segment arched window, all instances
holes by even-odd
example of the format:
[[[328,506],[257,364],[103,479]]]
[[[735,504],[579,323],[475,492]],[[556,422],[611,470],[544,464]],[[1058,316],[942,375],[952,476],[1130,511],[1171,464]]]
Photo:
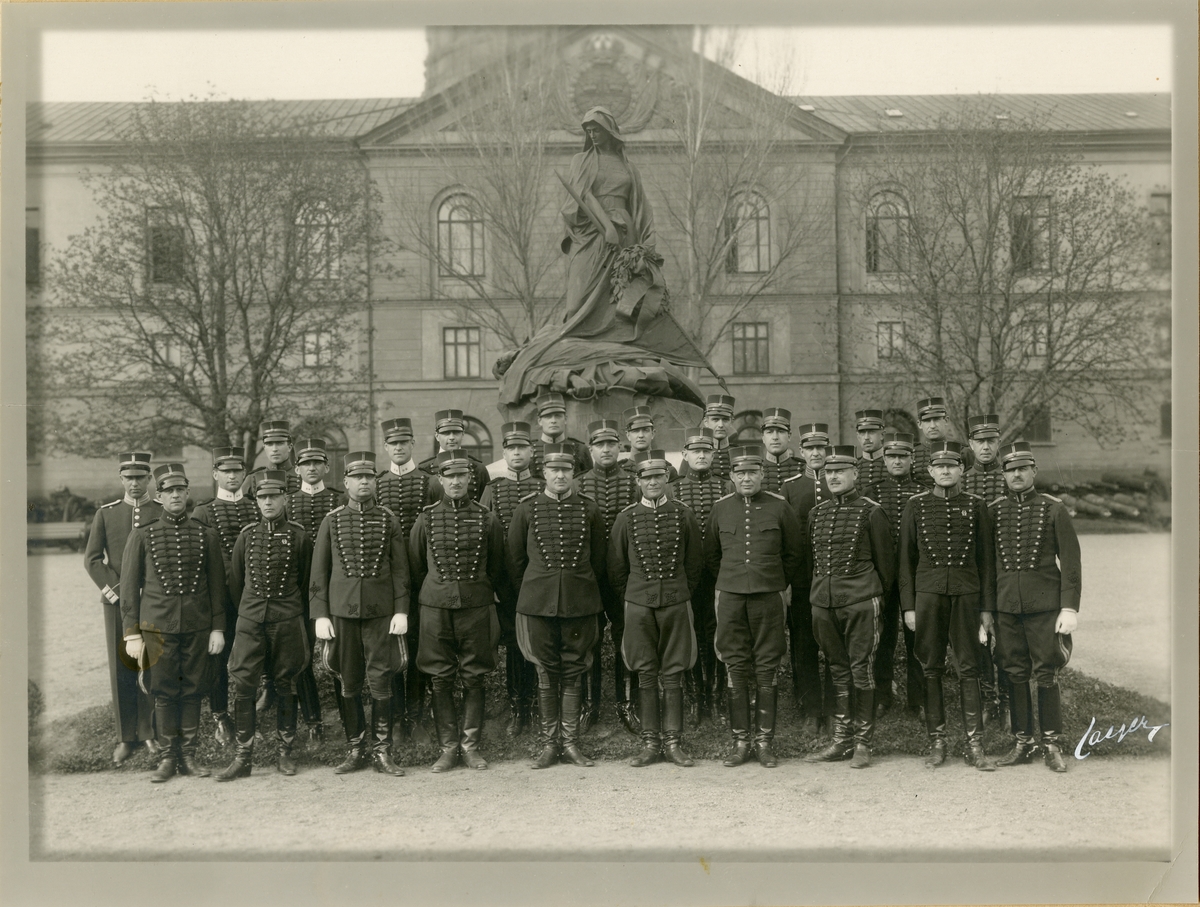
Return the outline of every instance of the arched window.
[[[762,443],[762,431],[761,427],[762,417],[761,410],[745,410],[735,416],[730,427],[729,442],[731,446]]]
[[[443,277],[483,277],[485,272],[484,251],[484,223],[477,207],[468,195],[455,195],[446,199],[438,208],[438,243],[437,247],[439,275]]]
[[[868,273],[894,273],[907,269],[910,239],[910,216],[908,204],[903,197],[892,191],[879,192],[872,197],[868,213],[866,229],[866,264]]]
[[[337,219],[324,202],[304,205],[298,212],[295,223],[296,228],[298,260],[306,278],[318,280],[335,280],[340,274],[340,237]]]
[[[919,438],[917,422],[909,412],[899,409],[887,409],[885,413],[885,432],[903,432],[912,434],[915,438]]]
[[[484,423],[470,416],[464,416],[464,434],[462,442],[462,449],[469,455],[485,464],[490,464],[495,460],[493,442],[490,432]]]
[[[725,224],[726,236],[730,240],[726,261],[726,270],[730,273],[760,273],[769,271],[771,264],[770,229],[769,208],[764,198],[755,192],[745,192],[736,197],[730,207],[731,213],[727,215]]]

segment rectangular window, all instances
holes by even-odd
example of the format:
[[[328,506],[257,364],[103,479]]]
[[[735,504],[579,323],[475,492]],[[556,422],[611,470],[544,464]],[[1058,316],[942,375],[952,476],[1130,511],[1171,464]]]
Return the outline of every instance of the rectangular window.
[[[155,352],[168,367],[180,367],[183,363],[183,356],[182,347],[177,338],[166,334],[160,334],[155,338],[154,343]]]
[[[1171,193],[1152,193],[1150,197],[1149,212],[1152,232],[1151,243],[1151,267],[1162,270],[1169,270],[1171,266]]]
[[[1026,413],[1026,427],[1023,433],[1025,441],[1031,442],[1050,443],[1053,439],[1050,407],[1044,405]]]
[[[742,375],[759,374],[768,374],[770,370],[769,361],[770,340],[768,323],[733,323],[732,328],[733,350],[733,373]]]
[[[326,209],[319,207],[305,209],[297,220],[297,230],[302,272],[305,277],[312,280],[334,280],[340,275],[339,237],[338,226]]]
[[[25,282],[28,287],[35,287],[40,285],[41,277],[40,233],[41,225],[40,209],[27,207],[26,212],[25,241]]]
[[[149,276],[152,283],[161,284],[177,284],[183,279],[184,267],[184,232],[182,227],[171,222],[164,208],[149,208],[148,213],[148,252]]]
[[[328,366],[332,364],[332,354],[331,345],[332,339],[330,331],[306,331],[303,340],[303,367],[312,368]]]
[[[903,322],[877,322],[877,355],[879,360],[894,359],[901,357],[904,351],[904,327]]]
[[[481,374],[481,330],[476,327],[448,327],[443,329],[444,371],[444,378],[478,378]]]
[[[726,234],[730,241],[726,259],[726,270],[730,273],[762,273],[770,270],[770,232],[769,211],[765,202],[757,196],[745,196],[734,205],[735,213],[727,216],[725,224]]]
[[[1026,322],[1025,327],[1026,355],[1033,357],[1043,357],[1048,355],[1049,339],[1049,325],[1044,322]]]
[[[1010,255],[1013,268],[1018,273],[1029,273],[1046,270],[1050,263],[1050,198],[1046,196],[1024,196],[1015,198],[1010,220]]]

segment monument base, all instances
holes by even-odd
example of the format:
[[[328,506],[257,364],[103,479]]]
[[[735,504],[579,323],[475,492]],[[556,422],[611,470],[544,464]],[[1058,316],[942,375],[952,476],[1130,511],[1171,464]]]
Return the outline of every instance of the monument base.
[[[565,396],[568,436],[587,442],[587,424],[602,418],[615,419],[619,424],[624,439],[624,411],[635,406],[649,406],[655,422],[655,446],[660,449],[676,452],[681,451],[686,431],[699,425],[703,415],[703,408],[694,404],[670,398],[641,394],[622,388],[614,388],[583,400]],[[522,405],[497,405],[504,421],[525,421],[529,423],[535,436],[539,433],[536,407],[532,400]]]

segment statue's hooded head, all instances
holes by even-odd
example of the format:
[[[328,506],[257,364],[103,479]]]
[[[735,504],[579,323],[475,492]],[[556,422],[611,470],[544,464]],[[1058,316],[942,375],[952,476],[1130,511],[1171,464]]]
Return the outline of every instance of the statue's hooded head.
[[[588,152],[593,146],[591,140],[587,135],[586,128],[589,124],[597,125],[606,131],[611,137],[618,149],[624,145],[620,129],[613,115],[605,107],[598,106],[590,109],[584,116],[580,125],[585,128],[584,150]]]

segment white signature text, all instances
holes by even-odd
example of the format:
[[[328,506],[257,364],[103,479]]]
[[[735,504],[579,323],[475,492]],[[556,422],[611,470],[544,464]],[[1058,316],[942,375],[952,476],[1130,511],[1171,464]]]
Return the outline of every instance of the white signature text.
[[[1087,730],[1080,739],[1075,749],[1075,757],[1080,760],[1087,758],[1093,753],[1084,751],[1086,746],[1093,747],[1105,740],[1113,739],[1119,743],[1128,735],[1141,730],[1148,731],[1148,741],[1152,742],[1160,729],[1170,726],[1168,722],[1160,725],[1149,725],[1144,715],[1134,719],[1128,725],[1122,724],[1119,729],[1112,726],[1105,733],[1094,729],[1096,721],[1093,717]]]

